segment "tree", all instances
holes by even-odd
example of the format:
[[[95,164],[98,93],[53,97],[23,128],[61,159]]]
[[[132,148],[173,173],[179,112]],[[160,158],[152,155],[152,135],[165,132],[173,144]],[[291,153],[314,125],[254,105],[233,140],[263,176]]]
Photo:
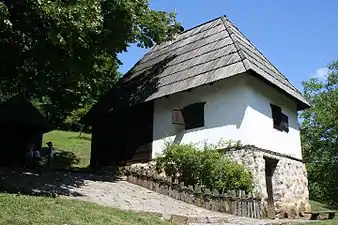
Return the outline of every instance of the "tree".
[[[334,61],[329,67],[329,73],[325,80],[311,79],[309,81],[303,82],[305,97],[309,100],[313,107],[302,112],[301,117],[303,120],[301,126],[301,135],[303,147],[303,156],[308,169],[309,179],[310,197],[313,199],[322,201],[333,204],[338,202],[338,130],[338,61]]]
[[[45,97],[64,117],[70,112],[82,105],[86,105],[90,101],[95,100],[112,85],[120,76],[117,69],[120,62],[117,58],[117,54],[125,51],[130,43],[138,43],[138,46],[148,48],[158,43],[171,38],[178,29],[179,25],[175,20],[175,14],[151,10],[148,0],[23,0],[16,1],[3,0],[0,4],[0,85],[2,95],[10,96],[23,91],[27,96],[40,100]]]

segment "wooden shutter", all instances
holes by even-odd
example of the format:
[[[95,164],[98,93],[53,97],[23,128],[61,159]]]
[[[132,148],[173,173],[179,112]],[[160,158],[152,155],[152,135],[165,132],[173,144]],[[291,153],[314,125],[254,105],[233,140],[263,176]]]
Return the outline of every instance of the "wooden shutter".
[[[282,130],[288,133],[289,131],[289,125],[288,116],[282,113],[281,114],[281,122]]]

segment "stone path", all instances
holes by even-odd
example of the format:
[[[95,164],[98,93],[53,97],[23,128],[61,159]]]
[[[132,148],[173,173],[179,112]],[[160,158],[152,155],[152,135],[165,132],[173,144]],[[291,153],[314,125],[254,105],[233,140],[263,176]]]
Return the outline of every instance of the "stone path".
[[[113,179],[112,176],[102,176],[87,174],[60,172],[55,172],[51,173],[47,172],[38,173],[0,168],[0,189],[16,193],[19,188],[22,194],[29,190],[44,193],[54,193],[65,198],[73,198],[122,209],[154,213],[164,219],[175,221],[180,224],[199,225],[209,224],[218,225],[253,225],[292,224],[291,221],[282,220],[282,223],[274,220],[263,220],[253,219],[215,212],[182,202],[154,192],[136,185],[131,184],[125,181]]]
[[[83,186],[73,189],[72,191],[82,194],[76,198],[98,203],[103,205],[115,207],[128,210],[147,211],[152,212],[172,214],[183,215],[193,215],[191,216],[208,215],[219,216],[223,214],[215,212],[211,214],[208,210],[191,205],[151,191],[147,189],[129,183],[125,181],[109,182],[102,182],[86,180]]]
[[[76,198],[104,205],[127,210],[142,211],[157,213],[161,214],[163,218],[169,219],[171,214],[172,215],[184,216],[181,219],[189,220],[183,222],[192,222],[191,225],[196,224],[202,225],[203,224],[215,224],[259,225],[270,224],[277,221],[267,220],[260,220],[240,217],[211,211],[182,202],[178,201],[167,196],[156,193],[136,185],[131,184],[125,181],[108,182],[85,180],[83,186],[79,187],[73,188],[72,192],[81,193]],[[180,221],[180,219],[176,219],[176,221]]]

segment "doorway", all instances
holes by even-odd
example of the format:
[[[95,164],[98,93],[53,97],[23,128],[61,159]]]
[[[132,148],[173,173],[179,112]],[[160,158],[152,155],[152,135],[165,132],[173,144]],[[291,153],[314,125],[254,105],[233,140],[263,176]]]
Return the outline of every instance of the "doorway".
[[[268,196],[267,202],[268,212],[267,211],[269,219],[270,218],[274,218],[275,216],[275,207],[273,195],[273,176],[278,163],[278,160],[272,158],[264,157],[265,163],[265,172],[266,184],[266,188]]]

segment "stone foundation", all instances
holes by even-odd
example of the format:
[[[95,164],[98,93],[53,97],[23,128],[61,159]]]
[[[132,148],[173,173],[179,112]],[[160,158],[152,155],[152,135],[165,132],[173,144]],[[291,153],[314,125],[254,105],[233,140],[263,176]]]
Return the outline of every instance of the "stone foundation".
[[[279,154],[252,146],[246,146],[239,150],[230,150],[225,153],[227,155],[235,161],[243,164],[252,172],[254,180],[255,192],[261,195],[266,200],[268,199],[268,195],[266,186],[265,158],[279,160],[272,176],[272,188],[276,217],[287,217],[292,218],[302,216],[305,211],[310,211],[307,172],[304,163],[297,159]]]
[[[309,203],[309,197],[307,173],[304,163],[300,160],[274,152],[258,148],[254,146],[244,146],[239,149],[225,150],[225,155],[226,155],[236,162],[244,164],[252,173],[254,181],[254,193],[262,198],[262,205],[264,209],[268,210],[268,198],[265,167],[266,163],[265,159],[277,160],[277,164],[271,178],[273,200],[274,204],[271,208],[271,213],[267,212],[271,217],[288,218],[294,218],[303,215],[305,211],[307,212],[311,211]],[[154,161],[144,164],[135,164],[131,166],[131,169],[136,170],[146,170],[155,172],[156,163]],[[163,172],[157,175],[159,179],[167,179],[166,174]]]

